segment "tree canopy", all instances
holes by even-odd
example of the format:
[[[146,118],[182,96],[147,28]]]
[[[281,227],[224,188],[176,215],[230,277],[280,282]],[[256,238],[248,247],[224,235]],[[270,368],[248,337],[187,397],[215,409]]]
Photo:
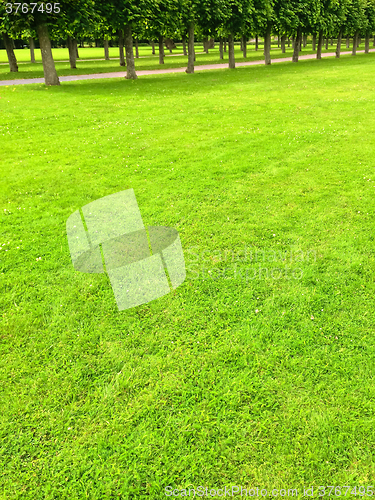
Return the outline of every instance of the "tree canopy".
[[[11,4],[5,0],[0,0],[0,31],[6,47],[12,71],[18,71],[10,39],[38,37],[41,44],[43,60],[51,70],[50,39],[61,38],[67,40],[71,58],[71,66],[75,68],[75,60],[77,49],[76,39],[84,37],[106,38],[117,37],[125,48],[127,72],[127,78],[136,78],[132,53],[132,34],[139,40],[159,41],[160,51],[165,38],[188,40],[189,60],[188,72],[194,72],[194,36],[219,38],[226,37],[229,45],[229,66],[234,67],[233,40],[261,35],[265,41],[265,63],[270,63],[270,45],[271,35],[294,37],[298,46],[303,35],[318,35],[321,43],[322,37],[361,36],[369,37],[375,33],[375,0],[105,0],[62,0],[58,3],[48,4],[38,1],[33,10],[30,4]],[[51,79],[52,84],[58,81],[56,74]],[[295,54],[298,61],[298,49]],[[46,5],[53,6],[46,9]]]

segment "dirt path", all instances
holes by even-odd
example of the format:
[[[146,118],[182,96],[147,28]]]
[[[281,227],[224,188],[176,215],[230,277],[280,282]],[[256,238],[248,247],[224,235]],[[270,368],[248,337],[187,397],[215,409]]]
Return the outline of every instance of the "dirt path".
[[[93,74],[64,76],[59,76],[60,82],[94,79],[125,78],[126,71],[120,71],[118,72]],[[181,73],[185,72],[186,67],[180,67],[178,68],[152,70],[140,70],[136,72],[138,76],[152,75],[172,73]],[[8,86],[37,83],[44,83],[44,78],[33,78],[29,79],[5,80],[0,81],[0,86]],[[223,69],[228,68],[228,63],[224,63],[222,64],[200,65],[195,67],[195,72],[199,71],[215,69]],[[240,62],[236,63],[236,67],[260,65],[264,64],[264,60],[257,60],[259,61]],[[284,58],[273,59],[271,63],[291,62],[292,60],[291,56]],[[298,60],[316,59],[316,54],[300,55]],[[335,56],[335,52],[322,54],[322,57],[331,57]],[[341,52],[341,55],[351,54],[351,51]],[[364,53],[364,49],[356,52],[359,53]],[[370,49],[370,52],[374,52],[375,49]]]

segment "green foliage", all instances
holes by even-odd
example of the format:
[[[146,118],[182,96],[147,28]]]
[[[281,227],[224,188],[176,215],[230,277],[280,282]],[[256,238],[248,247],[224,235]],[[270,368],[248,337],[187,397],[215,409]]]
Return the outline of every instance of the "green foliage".
[[[353,35],[357,32],[361,33],[365,33],[368,27],[368,23],[366,17],[366,6],[367,0],[348,0],[348,6],[347,17],[345,25],[346,32],[351,35]]]
[[[6,31],[13,37],[25,36],[35,29],[35,23],[42,20],[47,22],[52,38],[65,38],[69,35],[75,37],[92,34],[96,37],[110,36],[130,23],[137,38],[156,39],[160,36],[180,39],[185,35],[190,22],[194,23],[196,33],[200,36],[225,36],[231,33],[236,37],[252,34],[264,35],[265,31],[271,27],[272,33],[293,35],[298,31],[304,34],[321,32],[333,36],[341,31],[351,35],[355,33],[372,34],[375,30],[375,13],[374,0],[143,0],[61,0],[61,14],[47,14],[36,11],[32,14],[6,14],[5,9],[6,0],[0,0],[0,30]]]
[[[95,0],[95,9],[99,18],[102,18],[106,23],[115,32],[119,29],[123,29],[126,24],[137,21],[141,16],[141,0],[111,0],[103,2],[99,0]]]
[[[363,32],[368,35],[374,34],[375,30],[375,0],[367,0],[365,6],[366,27]]]
[[[326,34],[337,34],[345,28],[350,1],[351,0],[330,0],[325,2],[324,9],[324,14],[320,17],[318,22],[316,31],[321,31]]]
[[[147,8],[142,8],[142,21],[138,25],[140,28],[140,32],[143,37],[150,40],[157,40],[161,36],[165,37],[168,36],[173,37],[178,29],[178,22],[180,14],[179,11],[179,4],[173,0],[156,0],[147,4]]]
[[[263,35],[269,25],[271,25],[275,28],[277,23],[277,19],[274,7],[276,6],[274,0],[253,0],[248,3],[247,27],[246,32]],[[281,30],[277,29],[276,31],[278,32]]]
[[[301,33],[309,33],[313,32],[319,20],[323,18],[324,13],[321,2],[320,0],[277,0],[274,6],[278,23],[283,33],[292,34],[296,33],[298,29]]]
[[[246,0],[228,0],[223,3],[223,18],[222,22],[225,33],[230,33],[234,35],[243,31],[245,27],[245,20],[247,19],[249,10],[249,2]]]

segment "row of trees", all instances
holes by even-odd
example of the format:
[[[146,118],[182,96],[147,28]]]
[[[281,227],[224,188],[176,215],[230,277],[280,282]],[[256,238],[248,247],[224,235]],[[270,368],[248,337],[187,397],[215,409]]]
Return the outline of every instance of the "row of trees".
[[[293,61],[297,63],[300,50],[308,35],[312,36],[313,49],[317,51],[317,58],[321,57],[323,37],[333,37],[337,38],[336,56],[340,56],[342,36],[353,38],[353,55],[357,49],[359,36],[365,37],[365,50],[369,51],[369,41],[375,30],[375,0],[137,0],[62,0],[57,5],[38,1],[32,12],[31,6],[36,4],[23,4],[25,8],[10,8],[7,0],[0,0],[0,29],[8,56],[11,71],[19,70],[13,49],[13,39],[28,37],[31,49],[37,36],[41,50],[46,85],[59,85],[51,48],[51,38],[66,38],[71,67],[76,67],[77,49],[77,39],[83,35],[103,40],[105,56],[109,60],[109,41],[114,35],[118,38],[120,65],[126,67],[126,78],[136,79],[133,45],[140,39],[151,40],[154,49],[154,40],[158,44],[160,64],[164,61],[164,39],[182,39],[184,53],[188,55],[187,73],[193,73],[195,59],[194,40],[196,36],[203,38],[207,50],[209,38],[220,39],[220,57],[223,58],[224,39],[228,44],[229,68],[235,68],[234,39],[240,39],[245,58],[248,37],[264,37],[264,64],[271,64],[271,39],[273,35],[280,36],[281,49],[285,52],[285,42],[291,37],[293,41]]]

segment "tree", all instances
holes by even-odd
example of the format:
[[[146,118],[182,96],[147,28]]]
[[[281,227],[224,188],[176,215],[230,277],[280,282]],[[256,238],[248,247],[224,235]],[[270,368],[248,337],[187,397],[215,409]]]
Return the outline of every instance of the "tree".
[[[22,22],[20,18],[11,14],[6,7],[5,3],[0,2],[0,34],[2,37],[5,47],[8,59],[9,64],[10,72],[18,72],[18,66],[16,57],[14,52],[13,43],[13,39],[12,39],[22,26]]]
[[[330,0],[322,0],[321,2],[316,4],[317,10],[317,15],[312,24],[312,29],[314,33],[318,33],[317,49],[317,53],[316,58],[321,60],[323,46],[324,42],[324,35],[327,35],[331,28],[331,24],[329,21],[329,15],[327,15],[327,10]]]
[[[178,0],[177,4],[179,12],[178,21],[182,31],[187,34],[188,50],[188,62],[186,70],[186,73],[190,74],[194,73],[195,51],[194,46],[195,30],[196,24],[199,18],[199,2],[194,0]]]
[[[246,20],[248,20],[250,5],[250,0],[228,0],[219,4],[217,9],[216,18],[219,23],[222,20],[221,24],[224,32],[227,34],[228,42],[228,62],[229,68],[234,69],[235,67],[234,41],[234,37],[246,30]]]
[[[4,32],[3,35],[3,40],[7,54],[10,70],[10,72],[18,72],[18,66],[16,57],[14,51],[14,43],[13,41],[8,34],[8,33]]]
[[[321,59],[322,52],[323,40],[323,32],[321,31],[319,31],[318,37],[317,50],[317,54],[316,58],[319,59]]]
[[[195,30],[199,31],[204,36],[214,36],[217,32],[223,19],[223,10],[226,4],[225,0],[177,0],[178,20],[178,26],[180,26],[180,31],[187,34],[188,40],[188,63],[186,73],[194,73],[195,52],[194,47]]]
[[[123,28],[119,28],[117,32],[118,36],[119,57],[120,65],[120,66],[124,66],[126,65],[125,61],[124,50],[124,35]]]
[[[322,6],[320,0],[314,0],[310,1],[306,0],[276,0],[274,8],[278,20],[284,32],[291,34],[295,37],[294,41],[293,62],[298,62],[301,43],[302,38],[302,34],[308,34],[316,31],[318,21],[322,11]]]
[[[356,52],[358,44],[358,39],[361,32],[365,33],[367,31],[368,25],[365,8],[366,4],[366,0],[351,0],[348,4],[346,24],[346,29],[348,34],[353,36],[353,41],[352,56],[356,55]]]
[[[109,60],[109,49],[110,41],[113,35],[113,31],[104,18],[100,17],[94,8],[92,8],[91,19],[90,28],[91,26],[91,34],[97,39],[103,39],[104,56],[105,60]]]
[[[49,4],[51,8],[47,8],[47,4],[37,4],[34,9],[28,8],[26,12],[22,11],[22,8],[12,14],[12,18],[5,18],[5,21],[9,21],[11,27],[14,31],[19,33],[24,30],[26,30],[37,33],[41,50],[44,75],[46,85],[60,85],[52,54],[51,45],[50,32],[60,33],[65,32],[67,24],[75,23],[76,19],[85,15],[86,11],[90,8],[90,0],[61,0],[61,3]],[[1,9],[3,5],[3,0],[2,0],[0,5]],[[4,24],[4,16],[1,22]]]
[[[194,45],[194,31],[195,25],[193,20],[189,20],[187,27],[188,35],[188,63],[186,71],[188,73],[194,73],[195,52]]]
[[[337,36],[337,42],[335,54],[336,54],[336,58],[339,58],[341,54],[341,47],[342,39],[345,28],[346,23],[349,0],[336,0],[333,2],[331,2],[330,6],[329,13],[331,17],[330,22],[332,33]]]
[[[166,38],[173,38],[179,27],[178,24],[178,4],[177,0],[154,0],[148,3],[146,10],[144,5],[142,9],[145,37],[145,38],[159,41],[158,42],[159,52],[159,64],[164,64],[164,59],[165,55],[164,50],[164,43]]]
[[[93,4],[88,0],[79,0],[73,3],[70,1],[64,4],[57,24],[54,28],[54,32],[64,38],[66,37],[70,64],[71,69],[75,69],[78,56],[78,46],[77,39],[83,35],[92,35],[96,30],[94,29],[95,23],[98,19],[93,9]]]
[[[110,60],[109,55],[109,41],[108,36],[105,36],[103,42],[104,46],[104,50],[105,60]]]
[[[61,85],[56,71],[51,49],[51,44],[47,22],[42,19],[38,18],[36,22],[36,29],[38,36],[41,51],[43,67],[45,82],[46,85]]]
[[[36,62],[35,57],[35,45],[34,38],[35,37],[31,36],[27,39],[29,40],[30,54],[30,59],[31,63],[35,63]]]
[[[6,32],[3,32],[3,39],[7,54],[10,70],[10,72],[18,72],[18,66],[16,58],[13,47],[13,41],[10,37]]]
[[[370,43],[370,38],[373,33],[374,33],[375,29],[375,0],[369,0],[366,2],[365,9],[365,15],[367,20],[366,27],[365,27],[363,32],[365,35],[365,53],[369,53]]]
[[[328,38],[333,35],[337,38],[336,53],[336,57],[340,57],[342,36],[346,20],[347,7],[350,0],[321,0],[319,14],[315,24],[315,30],[326,37],[326,50],[328,47]],[[322,49],[323,37],[318,44],[318,51],[317,58],[320,59]],[[331,43],[332,45],[332,38]]]
[[[146,0],[111,0],[104,2],[97,0],[95,4],[95,11],[102,19],[118,33],[119,39],[119,44],[124,44],[126,56],[126,66],[127,70],[125,78],[130,79],[137,79],[135,68],[132,33],[132,25],[140,21],[142,16],[146,16],[150,7],[150,3]],[[122,58],[120,49],[120,58]]]
[[[254,4],[247,4],[248,17],[251,11],[250,20],[252,31],[263,36],[264,38],[264,52],[265,64],[267,65],[271,64],[271,35],[276,23],[275,13],[273,8],[273,4],[272,0],[254,0]],[[285,50],[285,37],[284,39],[284,52]]]

